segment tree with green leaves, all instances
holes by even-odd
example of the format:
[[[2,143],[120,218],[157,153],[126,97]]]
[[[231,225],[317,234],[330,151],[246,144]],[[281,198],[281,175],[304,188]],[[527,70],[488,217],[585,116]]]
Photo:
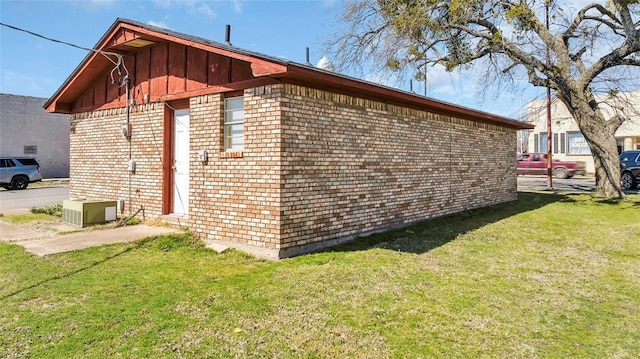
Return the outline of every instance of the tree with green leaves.
[[[480,64],[490,77],[503,83],[506,78],[523,77],[533,86],[550,88],[568,109],[586,139],[594,158],[596,181],[595,196],[618,198],[624,197],[620,182],[620,171],[615,132],[629,116],[624,106],[617,106],[615,115],[605,118],[595,94],[606,93],[613,98],[625,91],[638,89],[638,67],[640,63],[640,0],[620,0],[598,1],[588,4],[582,1],[540,0],[350,0],[344,6],[342,18],[346,26],[329,44],[339,66],[343,68],[365,64],[373,64],[388,70],[411,71],[418,78],[424,78],[427,67],[441,65],[449,71]],[[572,4],[583,4],[582,9],[574,9]]]

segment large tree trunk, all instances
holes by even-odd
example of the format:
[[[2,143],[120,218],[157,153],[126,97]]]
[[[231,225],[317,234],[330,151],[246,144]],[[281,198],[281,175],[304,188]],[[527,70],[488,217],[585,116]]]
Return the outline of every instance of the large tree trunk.
[[[621,187],[618,149],[614,134],[611,133],[612,129],[607,122],[595,115],[589,116],[582,116],[578,115],[576,119],[583,134],[591,150],[594,160],[596,185],[594,193],[595,197],[618,198],[624,198],[624,193]]]
[[[590,148],[594,162],[596,185],[594,192],[595,197],[614,198],[624,198],[625,196],[621,186],[620,165],[615,133],[621,124],[620,117],[616,116],[609,121],[605,120],[591,91],[585,93],[574,91],[567,86],[561,91],[556,91],[556,95],[565,105],[576,122]]]

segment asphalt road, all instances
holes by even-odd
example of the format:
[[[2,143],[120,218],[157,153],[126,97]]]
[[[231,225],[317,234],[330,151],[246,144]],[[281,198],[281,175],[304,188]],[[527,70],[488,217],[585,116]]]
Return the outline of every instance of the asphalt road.
[[[60,203],[65,199],[69,199],[69,191],[68,186],[55,186],[53,187],[40,187],[28,188],[24,190],[0,190],[0,211],[5,210],[24,208],[28,208],[44,206]]]
[[[553,189],[558,191],[585,192],[593,191],[595,187],[595,177],[576,176],[568,179],[562,179],[552,178],[552,185]],[[543,190],[547,189],[547,180],[546,176],[518,176],[518,190],[530,191],[531,190]]]
[[[595,177],[581,176],[578,176],[567,179],[561,179],[553,178],[552,185],[554,190],[558,191],[577,192],[590,192],[594,190],[595,186]],[[518,176],[518,190],[521,191],[543,190],[547,189],[546,176]],[[640,189],[626,191],[627,194],[640,194]]]

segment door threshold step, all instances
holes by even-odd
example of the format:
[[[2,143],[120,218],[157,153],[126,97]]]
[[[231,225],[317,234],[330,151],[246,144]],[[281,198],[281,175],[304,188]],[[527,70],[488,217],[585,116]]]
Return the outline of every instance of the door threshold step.
[[[167,214],[167,215],[160,216],[162,220],[171,224],[181,226],[186,225],[187,219],[188,221],[188,217],[187,215],[177,214]]]

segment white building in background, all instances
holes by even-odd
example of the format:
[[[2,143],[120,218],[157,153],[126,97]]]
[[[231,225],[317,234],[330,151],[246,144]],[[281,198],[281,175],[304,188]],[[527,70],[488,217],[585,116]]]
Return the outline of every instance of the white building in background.
[[[48,98],[43,98],[1,93],[0,98],[0,157],[23,157],[36,158],[40,165],[40,172],[44,178],[64,178],[69,177],[70,135],[69,137],[70,119],[69,115],[48,113],[42,108]]]
[[[551,106],[552,151],[554,159],[572,161],[585,161],[587,165],[587,173],[595,173],[594,161],[588,145],[583,135],[563,103],[557,99],[553,99]],[[615,134],[619,153],[625,150],[640,149],[640,91],[636,92],[622,93],[615,98],[610,98],[606,95],[595,96],[600,103],[600,108],[607,119],[620,112],[620,108],[624,108],[623,113],[629,120],[625,121]],[[528,121],[535,126],[534,130],[529,132],[524,152],[547,152],[547,128],[546,99],[528,102]]]

